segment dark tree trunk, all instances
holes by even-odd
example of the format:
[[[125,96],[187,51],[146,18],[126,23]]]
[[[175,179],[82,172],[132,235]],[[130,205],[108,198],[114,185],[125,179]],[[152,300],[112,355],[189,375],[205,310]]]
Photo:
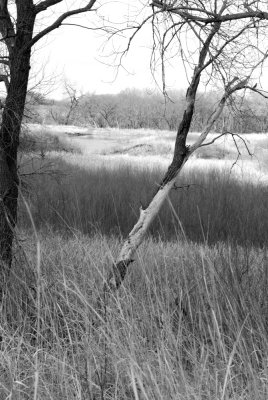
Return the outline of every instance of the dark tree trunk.
[[[19,181],[17,167],[17,156],[21,126],[24,110],[26,97],[30,66],[31,49],[29,45],[32,38],[35,16],[33,5],[31,0],[25,0],[22,2],[17,2],[17,29],[13,43],[9,46],[10,72],[10,82],[8,88],[5,106],[3,112],[0,133],[0,259],[1,263],[0,278],[0,287],[3,289],[11,267],[12,257],[12,245],[14,237],[14,230],[17,220],[17,214],[18,192]],[[2,291],[0,288],[0,301]]]

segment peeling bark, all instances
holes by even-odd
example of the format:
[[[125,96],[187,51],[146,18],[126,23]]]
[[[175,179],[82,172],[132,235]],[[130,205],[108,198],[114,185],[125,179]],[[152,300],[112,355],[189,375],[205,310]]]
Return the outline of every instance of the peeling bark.
[[[139,246],[142,242],[150,226],[170,192],[174,184],[179,173],[190,155],[189,150],[186,146],[186,141],[190,128],[194,112],[195,103],[197,90],[199,85],[201,74],[204,67],[206,58],[208,54],[210,45],[214,37],[221,27],[219,22],[212,25],[211,30],[200,51],[197,65],[194,70],[194,73],[186,94],[186,107],[184,111],[183,117],[177,131],[175,146],[174,150],[173,159],[152,200],[146,208],[140,210],[140,216],[138,221],[128,236],[123,246],[116,263],[112,266],[112,270],[108,276],[107,283],[105,289],[108,287],[113,290],[118,289],[123,281],[128,267],[133,260],[133,256]]]
[[[158,190],[149,204],[145,209],[140,209],[140,217],[125,241],[117,260],[108,276],[105,290],[110,289],[114,291],[120,287],[126,275],[128,267],[133,261],[133,256],[145,237],[151,224],[160,210],[163,204],[167,198],[176,181],[178,175],[190,156],[202,145],[215,122],[221,114],[228,98],[236,91],[244,88],[247,83],[247,79],[236,84],[232,84],[228,86],[222,98],[213,111],[209,119],[205,128],[195,143],[187,149],[185,142],[190,126],[191,119],[187,117],[192,113],[192,101],[187,108],[184,115],[185,119],[183,119],[178,132],[173,160],[169,167],[167,172],[160,184]],[[181,132],[188,126],[188,132],[186,128],[183,134]]]
[[[127,270],[128,266],[133,262],[133,257],[137,249],[142,242],[144,238],[148,231],[149,227],[158,213],[161,207],[166,199],[176,180],[176,175],[170,180],[161,186],[150,203],[146,209],[140,209],[140,216],[138,221],[129,234],[123,245],[123,246],[116,263],[113,265],[112,270],[109,275],[107,281],[108,286],[113,290],[115,290],[119,288],[125,277]]]

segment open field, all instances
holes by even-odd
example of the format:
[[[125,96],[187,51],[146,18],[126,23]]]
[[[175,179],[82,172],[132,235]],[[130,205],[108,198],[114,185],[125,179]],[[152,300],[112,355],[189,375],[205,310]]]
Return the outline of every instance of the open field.
[[[97,130],[89,132],[76,127],[66,127],[53,131],[51,126],[45,134],[58,137],[65,147],[79,150],[68,152],[56,151],[50,148],[43,159],[35,156],[34,160],[28,155],[22,163],[21,173],[25,174],[25,185],[30,184],[30,197],[25,194],[37,227],[51,226],[57,231],[70,232],[74,229],[91,235],[97,232],[108,235],[126,236],[134,224],[138,216],[140,206],[147,204],[155,190],[172,156],[172,150],[167,151],[167,147],[172,145],[173,132]],[[246,144],[255,157],[252,158],[241,150],[241,159],[232,167],[236,159],[234,143],[228,137],[221,145],[222,158],[216,160],[213,146],[201,148],[207,154],[210,149],[212,154],[210,159],[199,156],[188,161],[182,174],[178,179],[179,190],[174,190],[150,231],[153,236],[168,240],[186,235],[189,240],[214,244],[220,241],[229,241],[245,245],[252,244],[261,246],[267,243],[268,228],[267,189],[267,162],[263,154],[266,150],[268,138],[264,135],[245,135]],[[20,213],[22,227],[28,226],[31,222],[23,206]],[[43,134],[41,127],[35,127],[36,133],[41,138]],[[48,166],[49,174],[43,173],[47,162],[52,164]],[[190,141],[195,140],[197,133],[191,133]],[[143,153],[145,142],[150,152]],[[31,176],[34,169],[41,173]],[[34,188],[34,196],[31,195],[31,187]],[[131,149],[139,152],[133,154]]]
[[[192,160],[178,181],[183,188],[174,190],[151,229],[148,237],[137,253],[136,262],[131,266],[123,287],[115,294],[108,297],[102,292],[107,272],[118,255],[122,241],[137,218],[140,206],[150,199],[170,159],[174,133],[143,131],[118,132],[112,131],[87,132],[64,126],[64,132],[45,128],[45,144],[35,140],[35,146],[21,156],[22,191],[20,201],[19,226],[12,279],[12,291],[7,294],[3,306],[9,316],[5,321],[1,316],[0,399],[132,400],[267,400],[268,396],[268,269],[267,243],[268,239],[267,166],[266,155],[268,139],[265,135],[246,135],[256,156],[252,159],[243,152],[243,163],[230,169],[235,159],[235,145],[228,139],[209,154],[209,148]],[[40,138],[44,128],[35,128],[35,135]]]
[[[166,131],[146,130],[90,129],[78,127],[28,125],[31,132],[41,138],[43,134],[55,137],[66,146],[76,149],[80,154],[69,153],[64,155],[64,160],[75,165],[92,168],[104,165],[113,168],[127,164],[135,168],[166,168],[171,161],[175,137],[175,132]],[[185,167],[186,171],[193,169],[198,170],[219,168],[242,180],[251,180],[257,183],[268,184],[268,168],[267,164],[268,154],[268,134],[246,134],[239,137],[233,137],[229,135],[222,137],[213,144],[199,149],[187,163]],[[189,136],[188,145],[192,144],[196,140],[198,133],[192,132]],[[218,134],[213,133],[208,136],[206,143],[214,140]],[[53,156],[53,152],[48,152]]]

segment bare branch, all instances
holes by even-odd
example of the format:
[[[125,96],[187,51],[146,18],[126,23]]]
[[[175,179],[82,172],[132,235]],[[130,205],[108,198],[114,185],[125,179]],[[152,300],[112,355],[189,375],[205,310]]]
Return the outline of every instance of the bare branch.
[[[134,27],[129,28],[132,30],[134,29],[134,30],[133,34],[129,37],[127,45],[125,50],[121,53],[119,65],[121,65],[123,57],[127,54],[130,48],[131,44],[136,36],[137,36],[137,34],[147,22],[151,19],[154,14],[152,15],[150,15],[142,21],[142,23]]]
[[[248,78],[246,78],[240,81],[236,84],[234,83],[239,79],[236,77],[228,84],[225,90],[225,92],[217,106],[212,113],[208,121],[206,126],[201,134],[194,144],[189,147],[188,153],[189,155],[191,154],[199,148],[203,143],[214,124],[221,114],[228,98],[235,92],[239,90],[244,89],[248,82]]]
[[[250,150],[246,141],[242,136],[236,133],[228,132],[225,133],[231,135],[237,149],[239,155],[241,155],[241,153],[239,149],[239,146],[238,146],[235,138],[238,137],[243,143],[247,151],[248,155],[252,157],[253,155]]]
[[[9,53],[11,53],[14,43],[15,35],[15,31],[8,9],[7,4],[7,0],[0,0],[0,31],[2,38],[2,39],[5,43],[8,49]]]
[[[95,4],[96,0],[92,0],[84,7],[73,10],[68,11],[64,13],[52,24],[37,34],[33,38],[29,44],[29,47],[31,47],[47,34],[61,26],[63,21],[67,19],[69,17],[79,14],[90,11],[93,11],[93,5]]]
[[[175,182],[172,188],[174,190],[183,189],[187,189],[187,191],[190,187],[195,186],[201,187],[201,185],[197,184],[187,184],[180,186],[178,186]]]
[[[254,87],[250,86],[245,86],[245,89],[247,89],[254,92],[258,94],[266,99],[268,99],[268,93],[267,91],[260,89],[259,89],[256,87],[257,85],[253,86]],[[266,92],[267,94],[265,94]]]
[[[61,0],[45,0],[35,6],[35,13],[38,14],[40,12],[44,11],[48,8],[61,2],[63,1]]]
[[[158,0],[154,0],[152,3],[152,6],[159,8],[164,12],[169,12],[173,14],[177,14],[183,18],[189,20],[202,22],[206,24],[209,24],[217,22],[223,22],[253,18],[261,20],[268,20],[268,12],[257,10],[255,11],[251,9],[244,12],[225,14],[226,15],[214,14],[209,12],[204,8],[179,7],[174,7],[172,4],[171,6]],[[200,16],[197,14],[193,14],[188,11],[191,11],[203,14],[207,16]]]
[[[200,147],[204,147],[210,145],[214,143],[219,139],[227,134],[227,132],[225,132],[221,133],[220,135],[218,135],[213,139],[209,142],[204,143],[199,146]]]
[[[236,35],[235,35],[229,38],[231,39],[225,41],[225,42],[213,57],[212,55],[211,57],[203,67],[203,69],[205,69],[211,64],[217,60],[217,59],[223,52],[226,47],[240,36],[247,30],[249,29],[250,25],[250,24],[241,29]]]

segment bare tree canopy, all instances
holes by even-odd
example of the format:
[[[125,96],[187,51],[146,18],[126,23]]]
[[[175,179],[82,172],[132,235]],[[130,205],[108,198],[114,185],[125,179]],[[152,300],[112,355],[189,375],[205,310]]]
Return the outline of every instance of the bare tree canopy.
[[[239,91],[244,93],[247,89],[256,91],[256,76],[261,73],[261,69],[268,55],[264,39],[267,34],[268,15],[266,2],[260,1],[247,2],[243,1],[171,1],[157,1],[152,2],[153,13],[138,26],[134,26],[132,35],[127,48],[144,23],[151,22],[153,34],[153,63],[161,65],[163,85],[163,92],[166,93],[166,65],[175,55],[179,55],[183,61],[192,71],[186,95],[186,105],[177,132],[173,159],[166,173],[157,187],[155,195],[147,207],[141,208],[139,220],[130,232],[108,279],[108,285],[113,289],[118,288],[124,279],[129,264],[133,262],[134,253],[143,240],[152,222],[175,184],[177,176],[189,158],[200,146],[204,145],[208,134],[227,103],[235,100],[235,94]],[[187,138],[194,115],[197,91],[201,83],[205,86],[209,83],[221,87],[222,95],[220,100],[215,102],[215,106],[208,119],[205,127],[194,144],[188,146]]]
[[[186,20],[208,24],[219,22],[224,22],[247,19],[251,18],[254,19],[264,20],[268,18],[267,4],[264,0],[250,1],[208,1],[184,1],[154,0],[151,5],[158,8],[162,11],[165,11],[179,16]]]

